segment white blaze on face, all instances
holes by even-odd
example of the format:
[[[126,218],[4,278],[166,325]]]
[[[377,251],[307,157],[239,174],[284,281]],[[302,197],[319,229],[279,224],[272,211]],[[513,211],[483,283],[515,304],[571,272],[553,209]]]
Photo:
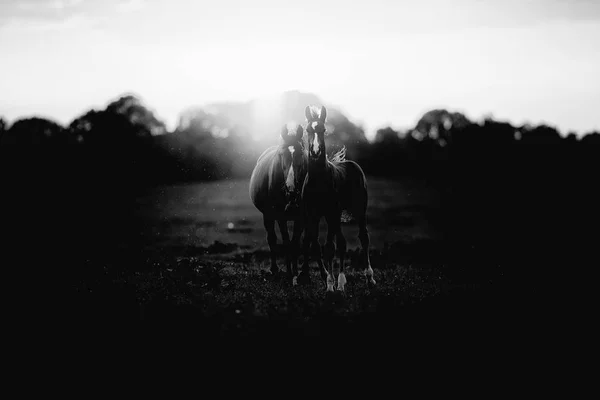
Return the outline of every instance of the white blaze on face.
[[[317,135],[315,133],[313,144],[313,149],[315,154],[319,152],[319,144]]]
[[[319,151],[319,147],[318,136],[315,132],[314,136],[313,143],[312,142],[313,151],[316,155]],[[311,123],[311,125],[313,129],[317,126],[318,126],[318,122],[315,121]]]
[[[288,172],[286,180],[286,184],[287,188],[291,191],[294,191],[295,187],[294,171],[293,162],[292,160],[290,167],[290,168]],[[295,150],[293,146],[289,146],[288,149],[291,155],[293,160],[293,156]]]

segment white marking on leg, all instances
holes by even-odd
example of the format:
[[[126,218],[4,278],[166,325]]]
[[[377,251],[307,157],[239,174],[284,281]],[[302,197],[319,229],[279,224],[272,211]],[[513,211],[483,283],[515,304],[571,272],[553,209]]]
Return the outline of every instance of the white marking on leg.
[[[333,292],[334,290],[334,280],[331,274],[330,275],[328,271],[327,274],[327,291],[329,292]]]
[[[345,285],[347,281],[345,276],[344,272],[340,272],[338,278],[338,290],[343,292],[345,289]]]
[[[297,276],[294,276],[292,282],[293,286],[296,286],[297,284]]]
[[[365,276],[368,283],[370,282],[372,285],[376,284],[376,282],[373,278],[374,273],[372,267],[369,265],[364,271]]]
[[[338,288],[339,286],[339,282],[340,268],[338,263],[336,262],[335,261],[333,268],[333,279],[338,282]]]

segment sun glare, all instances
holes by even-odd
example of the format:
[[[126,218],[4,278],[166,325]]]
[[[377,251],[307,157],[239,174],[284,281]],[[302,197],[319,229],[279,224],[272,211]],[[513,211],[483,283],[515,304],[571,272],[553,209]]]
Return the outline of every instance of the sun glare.
[[[254,139],[260,139],[270,134],[273,134],[273,128],[274,130],[283,118],[282,97],[279,93],[279,95],[272,95],[264,96],[253,102],[252,113],[252,121],[255,127],[254,132]]]

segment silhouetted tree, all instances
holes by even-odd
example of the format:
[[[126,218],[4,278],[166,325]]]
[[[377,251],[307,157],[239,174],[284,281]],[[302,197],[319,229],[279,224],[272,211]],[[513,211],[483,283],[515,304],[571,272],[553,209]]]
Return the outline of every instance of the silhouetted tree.
[[[327,138],[330,145],[334,148],[338,148],[344,145],[348,148],[348,151],[352,152],[353,148],[357,145],[368,142],[363,129],[350,121],[347,117],[335,108],[330,108],[327,113],[328,134]]]
[[[92,110],[77,118],[69,125],[69,129],[79,142],[95,144],[106,143],[114,145],[135,139],[146,138],[166,133],[166,128],[163,122],[157,119],[152,111],[146,108],[137,97],[130,95],[125,95],[110,103],[105,109],[100,111]]]
[[[584,134],[581,140],[581,143],[586,146],[598,150],[600,146],[600,132],[594,131]]]
[[[110,113],[114,113],[125,117],[135,131],[137,137],[147,137],[166,133],[166,128],[164,123],[156,118],[153,112],[146,107],[139,98],[132,95],[125,95],[107,105],[106,111]]]
[[[45,118],[37,117],[30,117],[17,120],[11,126],[6,134],[11,142],[18,147],[23,149],[27,148],[31,149],[49,146],[53,144],[63,144],[66,137],[64,134],[64,128],[58,123]]]
[[[377,130],[375,137],[375,143],[382,143],[388,145],[399,145],[400,141],[399,133],[390,127],[386,127]]]
[[[8,123],[3,119],[5,118],[0,117],[0,152],[3,152],[6,148],[11,147],[12,144],[7,140],[9,140],[5,134],[8,129]]]
[[[462,113],[456,112],[452,112],[442,109],[435,109],[427,112],[419,119],[413,131],[415,136],[418,138],[427,138],[432,139],[444,144],[450,143],[452,140],[451,132],[464,129],[472,123]]]
[[[560,133],[554,128],[547,125],[542,124],[534,127],[527,126],[521,127],[522,138],[523,142],[534,145],[539,146],[555,145],[559,143],[561,139]]]

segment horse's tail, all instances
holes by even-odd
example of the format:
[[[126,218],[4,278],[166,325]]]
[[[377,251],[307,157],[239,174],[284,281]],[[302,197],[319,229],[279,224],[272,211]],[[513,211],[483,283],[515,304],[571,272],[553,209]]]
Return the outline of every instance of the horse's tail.
[[[354,161],[350,160],[346,160],[342,165],[345,167],[347,187],[346,196],[348,200],[346,206],[353,218],[360,219],[366,212],[368,201],[368,193],[366,177],[360,165]]]

